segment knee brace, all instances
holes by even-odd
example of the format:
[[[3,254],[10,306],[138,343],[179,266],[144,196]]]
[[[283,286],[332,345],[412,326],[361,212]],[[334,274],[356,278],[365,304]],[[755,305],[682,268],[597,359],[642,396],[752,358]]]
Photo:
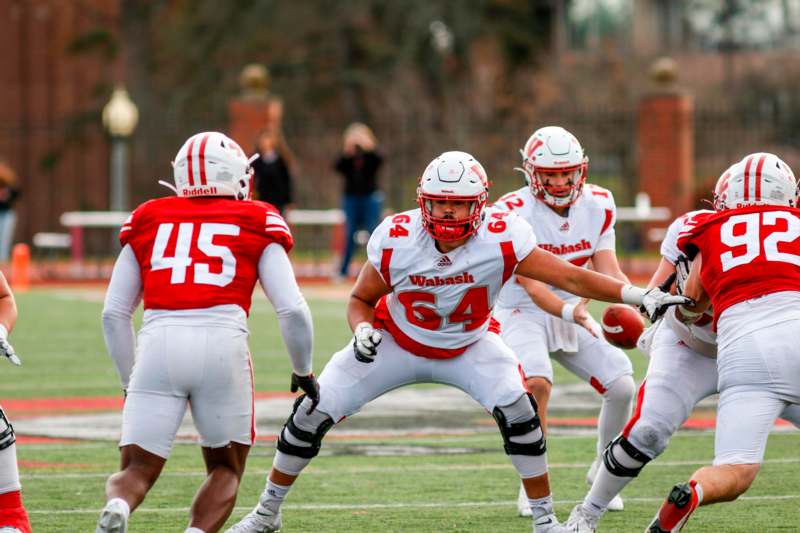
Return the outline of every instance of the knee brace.
[[[307,411],[311,406],[311,400],[306,401],[306,395],[301,395],[294,404],[293,411],[289,417],[280,434],[277,444],[278,450],[286,454],[308,459],[315,457],[319,453],[322,439],[329,429],[334,425],[334,421],[326,414],[316,410],[309,415]]]
[[[7,448],[14,444],[16,440],[14,430],[1,407],[0,410],[0,450]]]
[[[526,393],[513,403],[507,406],[496,406],[492,414],[499,428],[504,441],[504,447],[506,454],[511,455],[541,456],[546,452],[546,445],[539,418],[536,413],[537,407],[535,400],[532,395]]]
[[[610,443],[603,453],[603,460],[606,467],[613,475],[620,477],[637,477],[642,468],[652,459],[639,450],[622,435],[620,435]]]

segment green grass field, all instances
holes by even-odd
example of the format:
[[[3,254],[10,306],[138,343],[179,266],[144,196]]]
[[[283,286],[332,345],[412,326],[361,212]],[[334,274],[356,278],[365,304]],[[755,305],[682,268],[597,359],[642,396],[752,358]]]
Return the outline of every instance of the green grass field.
[[[285,532],[317,531],[520,532],[531,530],[530,520],[516,517],[515,504],[518,481],[502,450],[499,434],[483,432],[464,436],[331,439],[298,482],[283,507]],[[119,385],[114,368],[104,349],[99,315],[102,304],[101,290],[47,289],[17,295],[21,317],[11,338],[24,363],[21,369],[2,363],[0,400],[118,395]],[[91,531],[104,500],[104,479],[117,468],[118,454],[114,440],[57,444],[21,444],[18,448],[25,501],[36,533]],[[737,502],[700,509],[686,531],[728,532],[796,531],[800,496],[800,433],[792,431],[771,436],[763,471],[747,495]],[[648,466],[625,491],[626,511],[606,515],[599,531],[642,531],[673,483],[686,479],[697,467],[710,461],[713,454],[713,433],[681,432],[674,438],[666,453]],[[177,445],[161,479],[131,521],[130,532],[184,531],[194,490],[203,480],[203,465],[197,445]],[[587,490],[584,475],[594,455],[594,437],[555,431],[548,443],[556,510],[562,519]],[[290,368],[268,303],[261,297],[256,300],[250,322],[257,391],[286,391]],[[319,373],[328,357],[348,339],[342,299],[323,298],[312,289],[308,291],[316,328],[315,367]],[[249,510],[262,489],[275,445],[260,441],[253,449],[231,524]],[[637,380],[644,374],[647,360],[632,352]],[[558,367],[555,384],[578,381]],[[363,454],[365,447],[377,453]]]

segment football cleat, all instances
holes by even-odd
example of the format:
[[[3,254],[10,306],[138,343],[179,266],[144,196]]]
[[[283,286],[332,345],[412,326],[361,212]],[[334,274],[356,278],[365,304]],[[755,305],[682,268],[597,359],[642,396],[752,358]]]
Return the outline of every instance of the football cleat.
[[[593,484],[596,477],[599,466],[602,460],[602,457],[596,457],[589,469],[586,476],[586,481],[590,488]],[[624,510],[624,503],[620,495],[616,494],[608,504],[606,511],[619,512]]]
[[[22,533],[22,531],[12,526],[4,526],[0,527],[0,533]]]
[[[524,485],[520,484],[520,488],[518,496],[517,505],[518,515],[522,517],[532,517],[532,511]]]
[[[540,517],[533,521],[533,533],[566,533],[567,529],[561,524],[559,522],[555,514],[551,513]]]
[[[102,511],[96,527],[95,533],[126,533],[127,529],[128,514],[121,504],[117,501],[108,502]]]
[[[588,514],[584,509],[582,504],[577,504],[572,510],[565,526],[567,530],[572,533],[595,533],[597,528],[597,522],[599,521],[599,517],[595,517]]]
[[[699,503],[699,499],[695,488],[696,482],[691,480],[689,483],[678,484],[673,487],[668,496],[651,523],[645,531],[645,533],[676,533],[682,530],[684,526],[693,512],[697,507]]]
[[[236,524],[224,532],[227,533],[272,533],[280,531],[281,525],[281,516],[280,511],[275,513],[259,504]]]

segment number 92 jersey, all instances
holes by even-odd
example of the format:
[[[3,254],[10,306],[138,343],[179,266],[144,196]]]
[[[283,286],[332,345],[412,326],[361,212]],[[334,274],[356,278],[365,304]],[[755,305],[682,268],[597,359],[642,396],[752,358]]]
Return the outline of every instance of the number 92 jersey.
[[[678,237],[678,248],[690,258],[694,258],[698,250],[702,255],[701,281],[705,290],[711,299],[716,323],[727,308],[741,302],[771,293],[786,291],[800,291],[800,210],[784,206],[762,205],[697,215],[695,226],[687,226]]]
[[[124,223],[119,234],[122,246],[130,245],[140,266],[143,289],[144,308],[169,310],[200,309],[226,304],[238,304],[248,315],[254,286],[258,276],[258,264],[264,248],[271,243],[279,243],[288,252],[294,244],[288,227],[276,209],[266,202],[242,201],[218,197],[189,198],[169,197],[149,201],[139,206]]]
[[[375,325],[390,332],[400,346],[418,356],[436,359],[451,358],[462,354],[467,347],[481,338],[489,328],[492,309],[502,286],[512,275],[519,261],[529,255],[536,245],[536,238],[530,225],[516,214],[489,207],[484,212],[484,219],[477,232],[467,239],[465,244],[448,253],[440,253],[433,239],[423,227],[419,208],[387,217],[373,233],[367,247],[368,259],[393,291],[378,303],[375,313]]]

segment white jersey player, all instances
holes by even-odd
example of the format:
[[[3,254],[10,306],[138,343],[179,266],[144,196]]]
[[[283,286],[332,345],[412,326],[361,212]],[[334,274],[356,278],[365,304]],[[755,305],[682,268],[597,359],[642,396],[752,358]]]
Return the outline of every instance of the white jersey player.
[[[652,311],[682,299],[653,289],[649,292],[575,266],[536,246],[537,240],[528,223],[513,213],[485,206],[489,184],[483,167],[468,153],[448,151],[432,161],[421,176],[418,189],[419,209],[390,216],[375,230],[368,244],[368,263],[364,265],[348,302],[347,317],[355,339],[334,355],[320,376],[320,404],[311,412],[308,398],[298,402],[279,436],[273,467],[257,507],[228,532],[270,532],[280,529],[280,506],[292,483],[320,449],[322,437],[336,422],[359,411],[364,404],[397,387],[418,382],[437,382],[460,388],[492,413],[500,429],[506,451],[524,483],[533,509],[535,531],[558,531],[560,526],[553,512],[547,470],[544,435],[537,416],[535,400],[525,390],[514,355],[495,332],[491,312],[503,284],[516,273],[538,279],[593,299],[642,303]]]
[[[587,482],[592,483],[603,450],[620,431],[629,416],[635,390],[632,367],[626,354],[595,333],[601,328],[587,315],[585,328],[576,326],[576,311],[584,311],[579,297],[561,289],[553,288],[554,294],[564,302],[559,317],[549,314],[535,303],[542,290],[528,280],[518,276],[502,289],[495,315],[501,324],[502,338],[521,361],[527,384],[538,402],[540,417],[545,419],[553,378],[551,358],[592,386],[603,397],[598,423],[597,457],[587,475]],[[528,140],[522,152],[524,174],[529,185],[500,198],[495,205],[518,214],[532,225],[538,240],[538,246],[578,266],[587,267],[590,263],[593,269],[627,283],[628,279],[620,269],[615,252],[615,230],[616,208],[611,191],[586,183],[587,159],[579,142],[571,133],[560,127],[549,126],[538,129]],[[529,513],[524,492],[521,488],[518,503],[518,512],[523,516]],[[615,510],[623,510],[622,500],[617,497],[611,507]]]
[[[27,513],[22,501],[21,490],[16,451],[16,438],[13,427],[0,405],[0,532],[17,533],[31,533],[31,527]],[[18,366],[22,363],[7,339],[17,320],[17,309],[14,297],[4,275],[0,271],[0,357],[6,358],[12,363]]]
[[[573,509],[568,526],[579,532],[595,531],[598,521],[612,499],[639,474],[645,465],[663,452],[673,434],[682,426],[700,400],[717,393],[716,334],[712,327],[713,312],[710,308],[696,322],[685,324],[676,315],[677,307],[666,310],[663,318],[655,322],[640,338],[639,347],[650,359],[647,374],[639,389],[635,411],[621,433],[604,452],[604,458],[592,487],[582,503]],[[697,216],[711,211],[702,210],[690,212],[677,218],[669,227],[661,245],[661,261],[648,286],[670,285],[675,278],[681,291],[691,264],[677,248],[678,236],[694,226]],[[800,406],[790,406],[782,413],[785,418],[800,426]]]
[[[253,366],[247,344],[247,318],[257,280],[277,312],[280,329],[292,362],[292,391],[301,388],[315,398],[319,393],[311,370],[312,324],[309,310],[298,287],[287,254],[293,244],[291,233],[274,205],[248,200],[251,172],[247,158],[235,142],[219,132],[204,132],[188,138],[173,162],[176,196],[151,200],[136,208],[120,230],[121,250],[110,281],[103,311],[104,336],[126,394],[120,443],[121,471],[111,476],[106,485],[107,503],[97,524],[97,533],[125,532],[129,516],[157,480],[171,450],[176,433],[188,406],[199,434],[208,477],[197,492],[190,510],[190,527],[185,531],[218,531],[231,513],[249,449],[255,438]],[[135,342],[131,316],[141,300],[144,307],[143,325]]]

